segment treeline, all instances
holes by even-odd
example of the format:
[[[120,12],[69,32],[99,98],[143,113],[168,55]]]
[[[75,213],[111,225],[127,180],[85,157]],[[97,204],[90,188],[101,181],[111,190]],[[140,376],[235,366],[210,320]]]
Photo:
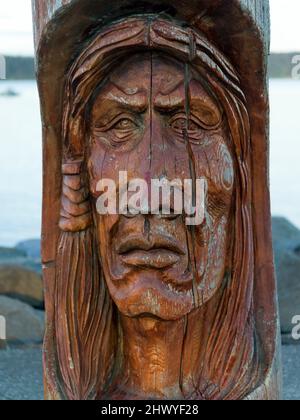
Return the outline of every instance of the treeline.
[[[6,57],[6,78],[10,80],[20,80],[35,79],[35,72],[34,59],[31,57]]]
[[[297,57],[297,62],[300,63],[300,53],[283,53],[281,54],[271,54],[269,60],[269,72],[271,78],[291,78],[293,69],[297,63],[292,60]]]
[[[6,57],[6,69],[7,79],[13,80],[28,79],[35,79],[34,59],[31,57]],[[296,54],[300,56],[300,53],[288,53],[283,54],[271,54],[269,61],[269,73],[271,78],[291,78],[292,73],[292,69],[295,64],[293,64],[293,58]]]

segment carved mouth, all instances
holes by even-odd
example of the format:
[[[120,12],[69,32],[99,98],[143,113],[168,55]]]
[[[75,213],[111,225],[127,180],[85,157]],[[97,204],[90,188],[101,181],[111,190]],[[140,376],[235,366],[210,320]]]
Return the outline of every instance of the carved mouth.
[[[128,265],[144,268],[164,269],[174,265],[179,261],[181,256],[186,254],[185,252],[175,239],[163,237],[156,239],[155,243],[149,241],[142,237],[132,237],[120,243],[117,250],[118,253],[121,257],[124,263]]]
[[[144,251],[139,250],[133,251],[124,255],[122,255],[122,259],[127,265],[136,266],[143,268],[147,268],[162,269],[170,267],[177,263],[180,259],[180,255],[170,252],[169,250],[161,249],[156,250]]]

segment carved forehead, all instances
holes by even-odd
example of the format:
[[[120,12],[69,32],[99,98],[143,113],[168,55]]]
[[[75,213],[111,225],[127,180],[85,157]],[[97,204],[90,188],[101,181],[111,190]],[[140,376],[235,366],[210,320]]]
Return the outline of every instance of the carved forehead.
[[[96,103],[99,105],[103,99],[107,99],[121,103],[127,104],[132,104],[141,108],[147,106],[151,97],[155,105],[159,107],[166,107],[171,106],[176,103],[182,103],[185,99],[185,78],[186,73],[185,64],[174,58],[167,55],[149,52],[145,53],[136,54],[127,59],[119,66],[112,70],[107,81],[100,90]],[[191,69],[191,80],[190,84],[192,101],[200,97],[202,102],[217,112],[218,108],[217,104],[214,98],[205,88],[201,82],[195,69]]]
[[[109,77],[109,81],[108,86],[110,84],[118,86],[122,91],[128,95],[130,95],[141,92],[145,92],[149,89],[152,71],[151,58],[151,52],[147,53],[134,55],[125,60],[121,65],[113,69]]]

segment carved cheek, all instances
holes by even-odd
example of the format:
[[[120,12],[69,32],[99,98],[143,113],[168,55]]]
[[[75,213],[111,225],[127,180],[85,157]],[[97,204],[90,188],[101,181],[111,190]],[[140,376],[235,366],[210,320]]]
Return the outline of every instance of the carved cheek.
[[[207,196],[206,209],[213,223],[218,223],[224,215],[228,213],[231,203],[232,195],[234,184],[234,167],[232,158],[230,152],[225,143],[223,136],[216,135],[206,140],[208,141],[198,149],[196,163],[197,173],[197,177],[206,178],[208,187]]]
[[[229,151],[226,145],[225,144],[221,144],[218,151],[219,171],[220,184],[221,184],[223,190],[228,191],[228,192],[232,191],[234,183],[234,170],[233,161]]]
[[[92,139],[91,143],[89,159],[88,160],[88,170],[91,194],[94,196],[98,196],[99,194],[96,190],[97,183],[104,178],[112,179],[116,179],[116,173],[118,173],[118,163],[116,160],[115,153],[109,152],[101,145],[99,141]]]
[[[212,184],[215,191],[220,193],[231,194],[234,184],[234,166],[232,158],[229,150],[222,137],[214,138],[213,146],[207,148],[205,152],[206,162],[206,176],[208,177],[208,181]]]

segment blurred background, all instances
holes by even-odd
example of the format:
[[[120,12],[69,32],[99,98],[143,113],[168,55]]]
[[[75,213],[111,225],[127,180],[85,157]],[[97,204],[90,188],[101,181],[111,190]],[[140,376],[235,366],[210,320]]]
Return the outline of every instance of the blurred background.
[[[0,80],[0,142],[1,146],[0,165],[0,314],[5,316],[9,325],[6,346],[17,348],[40,345],[43,333],[43,292],[40,274],[40,229],[41,223],[42,173],[41,129],[38,97],[34,69],[31,0],[2,0],[0,8],[0,54],[6,58],[6,80]],[[271,55],[269,64],[270,84],[270,178],[275,254],[278,280],[283,339],[284,343],[291,344],[292,317],[300,312],[300,114],[300,64],[300,35],[300,0],[270,0],[272,29]],[[36,382],[35,395],[41,397],[41,380],[33,377]],[[8,369],[8,359],[0,358],[0,369]],[[32,356],[31,363],[36,363],[37,372],[41,369],[39,361]],[[21,388],[19,396],[25,397],[28,390]],[[288,350],[300,354],[300,346],[297,350]],[[290,399],[295,396],[300,391],[295,390]],[[24,365],[28,364],[24,358]]]

